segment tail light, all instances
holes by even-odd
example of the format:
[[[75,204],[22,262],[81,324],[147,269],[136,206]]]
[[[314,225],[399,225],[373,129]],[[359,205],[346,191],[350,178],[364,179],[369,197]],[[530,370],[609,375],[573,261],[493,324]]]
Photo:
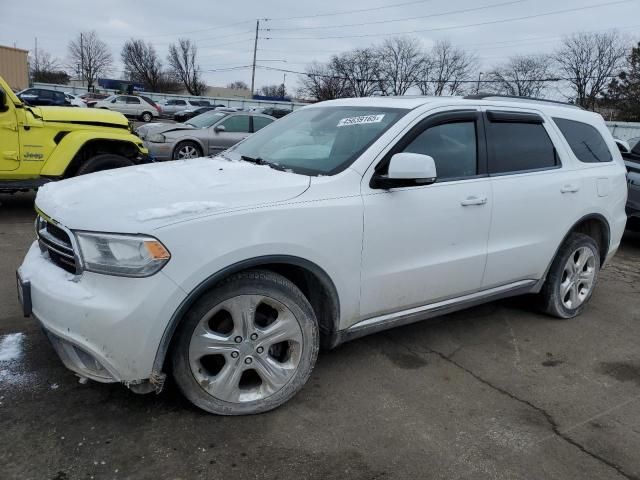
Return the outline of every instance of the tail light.
[[[161,114],[162,112],[162,111],[161,107],[157,104],[155,104],[155,107],[158,113]]]

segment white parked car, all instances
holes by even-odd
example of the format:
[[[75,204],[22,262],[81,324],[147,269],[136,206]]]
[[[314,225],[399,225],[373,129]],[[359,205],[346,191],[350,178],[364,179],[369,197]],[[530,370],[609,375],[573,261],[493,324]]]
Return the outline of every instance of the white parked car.
[[[162,115],[164,116],[171,117],[178,112],[190,108],[199,108],[205,106],[210,106],[210,102],[203,100],[172,99],[170,99],[161,103]]]
[[[617,148],[600,115],[552,103],[475,96],[466,98],[359,98],[324,102],[290,113],[216,157],[131,167],[78,177],[41,187],[36,198],[38,236],[18,272],[19,294],[26,314],[37,317],[65,365],[81,376],[101,382],[120,382],[137,392],[159,391],[169,371],[186,397],[201,409],[218,414],[250,414],[270,410],[284,403],[303,387],[313,369],[320,345],[331,347],[366,334],[509,296],[537,293],[543,311],[560,319],[581,314],[595,289],[600,268],[616,253],[625,226],[626,172]]]
[[[83,108],[87,108],[86,104],[82,99],[75,95],[67,92],[64,93],[66,99],[69,103],[71,106],[76,107]]]
[[[148,97],[141,95],[113,95],[102,100],[94,102],[89,102],[89,106],[96,108],[102,108],[120,112],[126,116],[140,119],[145,122],[149,122],[155,118],[160,117],[161,108],[157,105]]]

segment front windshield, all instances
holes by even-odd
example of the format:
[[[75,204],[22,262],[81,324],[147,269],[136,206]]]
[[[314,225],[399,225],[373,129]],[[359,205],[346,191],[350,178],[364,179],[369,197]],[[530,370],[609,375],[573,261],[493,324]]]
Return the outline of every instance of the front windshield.
[[[186,124],[191,125],[197,128],[206,128],[210,127],[227,115],[225,113],[209,111],[196,116],[189,120]]]
[[[345,169],[367,148],[400,118],[408,111],[403,109],[346,106],[336,107],[327,106],[303,109],[288,115],[257,132],[238,145],[227,151],[230,157],[259,159],[263,162],[274,164],[282,168],[306,175],[333,175]]]

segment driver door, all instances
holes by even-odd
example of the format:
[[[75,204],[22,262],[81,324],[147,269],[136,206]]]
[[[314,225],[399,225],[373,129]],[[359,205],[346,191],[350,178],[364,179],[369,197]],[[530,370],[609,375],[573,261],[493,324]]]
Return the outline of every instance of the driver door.
[[[209,154],[216,154],[229,148],[250,135],[250,119],[249,115],[233,115],[227,117],[211,128],[211,139],[209,143]],[[220,126],[224,127],[223,131],[217,128]]]
[[[383,174],[392,155],[401,152],[419,153],[433,157],[437,172],[437,180],[434,184],[388,189],[374,189],[370,183],[371,176],[365,176],[362,189],[364,208],[364,231],[361,278],[361,320],[418,307],[478,291],[481,287],[485,268],[492,206],[491,184],[486,174],[486,150],[482,117],[479,111],[465,110],[432,114],[416,124],[383,158],[376,168]]]

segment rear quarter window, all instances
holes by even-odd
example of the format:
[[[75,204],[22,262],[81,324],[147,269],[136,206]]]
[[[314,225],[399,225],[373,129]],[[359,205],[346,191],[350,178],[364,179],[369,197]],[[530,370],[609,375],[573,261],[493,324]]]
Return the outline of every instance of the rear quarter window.
[[[605,141],[599,131],[594,127],[586,123],[560,118],[552,118],[567,141],[574,154],[581,162],[588,163],[609,162],[613,159],[610,151]]]

